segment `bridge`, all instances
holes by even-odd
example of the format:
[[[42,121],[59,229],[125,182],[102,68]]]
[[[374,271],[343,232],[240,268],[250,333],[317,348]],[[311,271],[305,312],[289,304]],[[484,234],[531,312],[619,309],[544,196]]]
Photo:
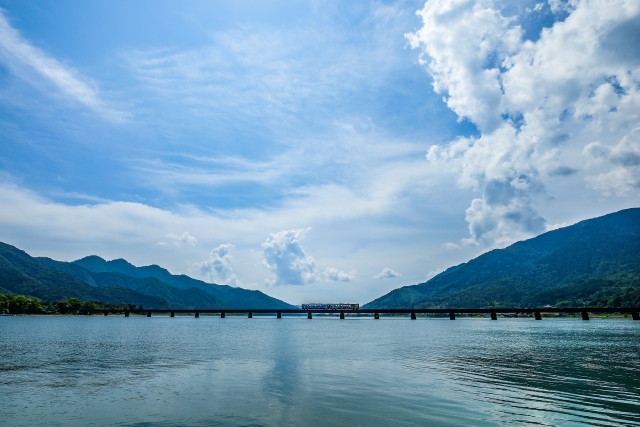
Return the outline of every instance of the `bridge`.
[[[227,314],[240,314],[245,315],[249,318],[253,318],[253,314],[274,315],[278,318],[282,318],[282,314],[306,314],[308,319],[312,319],[313,314],[339,314],[340,319],[345,319],[345,314],[356,315],[368,315],[377,320],[383,315],[408,315],[412,320],[416,320],[418,314],[433,314],[448,315],[450,320],[455,320],[457,315],[489,315],[491,320],[497,320],[497,315],[532,315],[535,320],[542,320],[542,314],[580,314],[583,320],[590,320],[590,314],[630,314],[633,320],[640,320],[640,307],[605,308],[595,307],[565,307],[561,308],[547,307],[540,308],[455,308],[433,309],[415,309],[411,308],[391,309],[328,310],[278,309],[148,309],[128,311],[124,311],[124,315],[128,317],[130,313],[151,317],[152,313],[159,314],[168,314],[171,318],[178,314],[193,315],[196,319],[202,314],[219,314],[221,318],[225,318]],[[101,312],[106,316],[117,312],[106,310]]]

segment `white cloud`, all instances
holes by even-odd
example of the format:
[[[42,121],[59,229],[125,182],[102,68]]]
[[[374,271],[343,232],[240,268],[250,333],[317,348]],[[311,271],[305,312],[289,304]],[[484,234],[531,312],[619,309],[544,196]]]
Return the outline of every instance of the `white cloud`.
[[[389,268],[384,268],[380,273],[372,277],[375,279],[383,279],[400,277],[402,275],[401,274]]]
[[[229,253],[235,246],[232,244],[226,243],[228,244],[222,244],[215,248],[211,253],[208,260],[194,264],[205,277],[207,277],[214,282],[226,283],[227,281],[235,286],[237,286],[239,282],[235,274],[232,274],[232,266],[233,258]]]
[[[179,246],[186,245],[195,246],[198,240],[187,231],[186,231],[179,235],[175,235],[170,233],[164,236],[172,241],[174,245]],[[158,244],[163,243],[162,241]]]
[[[311,257],[307,256],[301,245],[301,241],[310,228],[298,229],[294,227],[292,230],[283,230],[277,233],[271,234],[265,242],[261,244],[262,250],[262,263],[275,274],[276,278],[268,282],[273,285],[303,285],[316,282],[318,274],[316,268],[315,260]]]
[[[324,270],[324,275],[328,280],[342,282],[349,282],[354,281],[359,279],[357,271],[353,270],[348,273],[341,271],[333,267],[329,267]]]
[[[419,13],[424,23],[422,28],[407,36],[413,48],[422,48],[422,61],[431,73],[435,90],[444,95],[448,106],[461,118],[467,118],[476,124],[481,133],[478,137],[459,138],[446,145],[431,146],[426,157],[432,164],[446,163],[458,170],[458,186],[479,191],[483,196],[474,199],[466,212],[471,237],[464,242],[486,246],[502,246],[546,230],[546,219],[539,213],[534,199],[553,189],[555,181],[583,175],[576,173],[583,170],[590,186],[606,195],[628,196],[640,193],[637,134],[634,130],[640,121],[640,3],[633,0],[551,2],[552,10],[569,15],[543,31],[537,41],[524,40],[521,28],[513,17],[504,17],[497,8],[498,3],[490,0],[430,0]],[[584,162],[588,158],[604,160]]]
[[[243,282],[240,281],[235,274],[231,274],[225,284],[236,287],[240,287],[244,286]]]
[[[97,88],[85,78],[81,77],[77,71],[70,67],[61,63],[24,39],[16,29],[12,27],[1,8],[0,11],[0,60],[11,69],[18,76],[29,80],[28,76],[32,72],[54,85],[57,89],[71,98],[97,112],[109,120],[120,121],[124,119],[124,114],[110,107],[101,99]]]
[[[598,142],[591,143],[584,148],[583,155],[592,159],[609,165],[610,170],[587,178],[589,185],[607,195],[612,193],[620,196],[624,196],[638,194],[640,191],[640,126],[627,135],[625,135],[619,143],[613,146],[605,146]]]
[[[430,271],[427,275],[426,279],[427,281],[441,273],[446,270],[439,268],[438,269]]]

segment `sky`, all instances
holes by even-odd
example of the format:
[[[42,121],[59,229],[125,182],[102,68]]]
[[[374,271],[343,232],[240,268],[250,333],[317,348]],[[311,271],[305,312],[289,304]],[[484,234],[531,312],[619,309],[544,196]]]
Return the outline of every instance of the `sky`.
[[[636,0],[581,0],[277,1],[185,1],[0,0],[0,240],[36,255],[70,262],[93,253],[109,260],[121,257],[138,266],[154,264],[210,282],[255,289],[294,304],[313,302],[368,302],[400,286],[422,283],[447,268],[489,251],[581,220],[640,205],[640,3]]]

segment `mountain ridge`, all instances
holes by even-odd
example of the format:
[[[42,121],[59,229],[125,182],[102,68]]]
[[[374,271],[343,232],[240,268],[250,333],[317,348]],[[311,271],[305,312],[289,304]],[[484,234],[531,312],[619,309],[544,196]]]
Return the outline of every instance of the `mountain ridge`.
[[[573,225],[544,233],[536,237],[515,243],[503,249],[494,249],[467,262],[451,267],[424,283],[398,288],[364,305],[363,308],[395,308],[404,307],[427,308],[454,307],[481,308],[510,305],[515,307],[553,305],[561,306],[586,304],[604,306],[618,306],[624,302],[634,305],[640,305],[640,208],[631,208],[599,217],[581,221]]]
[[[122,258],[108,261],[94,255],[71,262],[95,273],[119,273],[140,279],[153,277],[170,286],[185,290],[195,288],[222,300],[231,307],[244,308],[295,308],[294,306],[268,296],[260,291],[240,288],[227,285],[210,284],[200,280],[194,279],[186,275],[174,275],[162,267],[155,265],[137,267]]]
[[[171,308],[180,309],[207,308],[213,309],[254,308],[284,309],[295,307],[285,302],[271,297],[261,292],[221,285],[211,284],[191,278],[185,275],[173,275],[158,265],[137,267],[123,259],[108,261],[94,255],[72,262],[57,261],[46,257],[32,257],[26,252],[8,244],[0,242],[0,290],[4,293],[21,294],[51,302],[72,298],[118,304],[130,304],[141,305],[146,308],[165,309]]]

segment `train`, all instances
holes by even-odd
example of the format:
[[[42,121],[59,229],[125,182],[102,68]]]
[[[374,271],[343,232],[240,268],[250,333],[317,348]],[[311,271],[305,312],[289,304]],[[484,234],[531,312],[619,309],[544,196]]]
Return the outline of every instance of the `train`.
[[[305,310],[359,310],[359,304],[347,303],[310,303],[308,304],[302,304],[302,309]]]

